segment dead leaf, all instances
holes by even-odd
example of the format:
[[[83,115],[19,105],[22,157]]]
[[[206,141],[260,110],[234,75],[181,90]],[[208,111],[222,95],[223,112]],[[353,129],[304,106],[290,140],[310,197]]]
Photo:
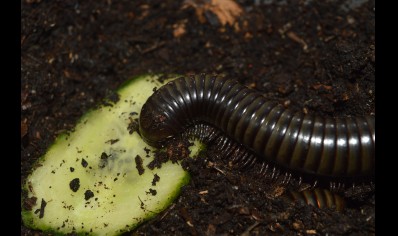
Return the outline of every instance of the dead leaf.
[[[199,22],[204,23],[206,20],[205,15],[205,11],[209,11],[216,15],[221,25],[224,26],[228,24],[233,27],[236,21],[237,17],[241,15],[243,12],[242,8],[233,0],[212,0],[203,4],[198,3],[194,0],[186,0],[182,8],[192,7],[195,8],[195,12],[198,18]]]
[[[209,10],[213,12],[219,19],[222,25],[224,26],[228,23],[232,27],[235,22],[237,17],[240,16],[243,11],[241,7],[238,4],[231,0],[212,0],[211,3],[210,8]]]

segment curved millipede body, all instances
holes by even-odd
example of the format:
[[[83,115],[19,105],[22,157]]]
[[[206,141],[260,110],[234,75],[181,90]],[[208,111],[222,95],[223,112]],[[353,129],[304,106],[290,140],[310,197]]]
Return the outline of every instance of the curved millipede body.
[[[346,203],[343,197],[342,197],[337,194],[331,192],[331,191],[324,189],[317,188],[312,190],[306,190],[299,192],[294,191],[290,191],[284,194],[282,198],[287,200],[290,202],[300,202],[305,204],[314,206],[320,208],[334,208],[338,211],[342,211],[345,207]]]
[[[176,79],[157,90],[145,103],[140,114],[140,133],[148,144],[159,147],[167,140],[182,133],[191,126],[200,123],[208,124],[222,131],[228,137],[243,145],[265,161],[287,170],[316,179],[325,178],[329,181],[352,182],[363,179],[373,179],[375,167],[375,116],[363,116],[339,118],[325,117],[294,112],[275,102],[270,101],[258,91],[246,87],[234,80],[202,75]]]

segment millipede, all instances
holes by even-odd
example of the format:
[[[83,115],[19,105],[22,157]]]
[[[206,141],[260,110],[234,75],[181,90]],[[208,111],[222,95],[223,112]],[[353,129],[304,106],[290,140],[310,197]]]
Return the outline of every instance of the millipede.
[[[273,101],[269,101],[260,91],[246,87],[235,80],[201,74],[188,77],[180,77],[168,83],[155,91],[143,106],[140,114],[139,123],[140,134],[148,144],[157,147],[161,147],[169,140],[179,136],[189,129],[199,124],[212,127],[220,131],[228,140],[232,140],[251,152],[264,163],[269,163],[297,176],[301,179],[333,186],[337,183],[342,184],[353,184],[373,181],[375,169],[375,117],[371,115],[348,117],[327,117],[299,112],[295,112]]]

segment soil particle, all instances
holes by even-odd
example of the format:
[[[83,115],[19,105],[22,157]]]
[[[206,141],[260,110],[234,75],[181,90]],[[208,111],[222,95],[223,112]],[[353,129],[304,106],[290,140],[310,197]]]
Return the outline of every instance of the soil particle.
[[[99,168],[101,168],[101,169],[108,165],[108,161],[109,155],[104,152],[102,152],[100,157]]]
[[[149,191],[145,192],[148,194],[152,194],[150,195],[155,196],[157,193],[157,191],[153,189],[150,188]]]
[[[143,161],[141,157],[142,156],[137,155],[135,158],[136,167],[138,171],[139,175],[140,175],[144,174],[145,170],[145,168],[143,166]]]
[[[78,178],[74,178],[76,179],[71,180],[69,184],[70,188],[73,192],[77,192],[80,187],[80,179]]]
[[[84,194],[84,198],[86,201],[93,197],[94,197],[94,193],[90,190],[86,190]]]
[[[152,186],[156,186],[156,183],[160,181],[160,177],[156,174],[155,174],[153,179],[152,182]]]
[[[132,119],[130,116],[129,118],[130,122],[127,128],[129,132],[129,134],[133,134],[133,132],[139,132],[139,127],[138,118]]]
[[[104,152],[102,152],[100,158],[102,160],[107,160],[109,156]]]
[[[83,158],[81,162],[81,164],[85,169],[88,165],[88,162]]]

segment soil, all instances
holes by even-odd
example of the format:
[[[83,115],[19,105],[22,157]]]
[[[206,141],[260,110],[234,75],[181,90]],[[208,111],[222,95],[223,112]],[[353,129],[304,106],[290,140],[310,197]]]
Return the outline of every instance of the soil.
[[[34,162],[41,156],[59,133],[72,129],[79,117],[100,103],[104,98],[114,99],[114,89],[133,76],[150,73],[174,73],[185,75],[196,73],[214,73],[237,79],[245,85],[262,91],[269,98],[277,101],[294,110],[329,116],[367,115],[375,113],[375,22],[374,1],[347,0],[343,1],[272,1],[267,0],[245,1],[211,0],[93,1],[59,1],[23,0],[21,8],[21,177],[22,184],[30,172]],[[281,235],[375,235],[375,208],[374,193],[368,197],[353,201],[343,213],[315,208],[300,204],[292,205],[277,198],[286,187],[259,179],[251,172],[227,167],[225,162],[214,157],[215,150],[209,150],[203,157],[185,162],[192,176],[191,182],[183,188],[179,199],[166,211],[128,235]],[[28,229],[21,225],[21,235],[48,235],[41,232]]]

